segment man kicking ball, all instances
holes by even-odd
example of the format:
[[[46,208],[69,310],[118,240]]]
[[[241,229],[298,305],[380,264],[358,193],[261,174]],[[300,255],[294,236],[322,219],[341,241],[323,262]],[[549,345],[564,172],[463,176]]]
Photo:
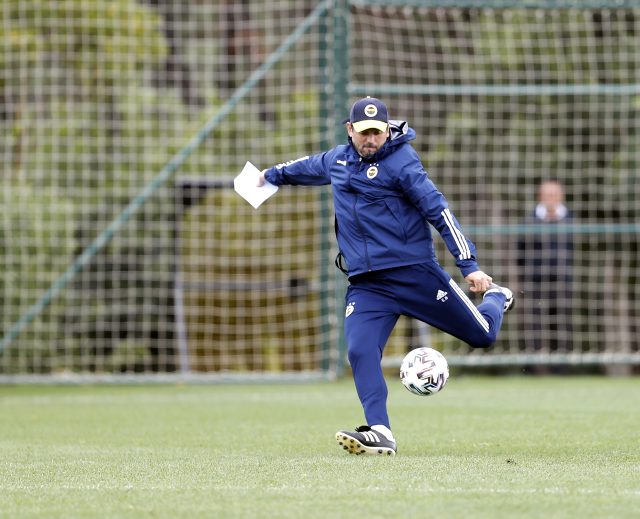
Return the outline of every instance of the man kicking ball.
[[[339,253],[336,263],[348,276],[344,330],[355,384],[367,424],[350,431],[338,431],[335,437],[342,449],[352,454],[395,455],[397,449],[387,410],[387,387],[380,365],[386,343],[399,317],[403,315],[423,321],[477,348],[487,348],[495,342],[505,313],[514,303],[512,291],[498,285],[477,266],[475,245],[465,237],[445,198],[430,179],[410,141],[417,136],[405,121],[389,119],[387,106],[379,99],[367,97],[353,104],[346,127],[349,142],[324,152],[275,166],[262,172],[260,182],[266,180],[275,185],[332,185]],[[473,293],[484,293],[482,304],[476,306],[437,261],[429,223],[438,231]]]

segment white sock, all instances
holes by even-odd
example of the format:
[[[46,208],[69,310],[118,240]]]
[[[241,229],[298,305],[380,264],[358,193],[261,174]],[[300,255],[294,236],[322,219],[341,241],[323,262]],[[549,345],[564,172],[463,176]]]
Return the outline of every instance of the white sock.
[[[382,434],[389,440],[395,442],[395,440],[392,433],[390,429],[383,425],[374,425],[370,428]]]

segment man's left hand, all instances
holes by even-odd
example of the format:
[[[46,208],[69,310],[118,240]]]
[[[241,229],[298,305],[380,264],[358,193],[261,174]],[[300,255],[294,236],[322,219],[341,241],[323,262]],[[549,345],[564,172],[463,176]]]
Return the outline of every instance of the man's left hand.
[[[465,277],[465,280],[469,283],[471,292],[478,293],[482,293],[489,289],[492,282],[492,278],[488,275],[482,271],[475,271]]]

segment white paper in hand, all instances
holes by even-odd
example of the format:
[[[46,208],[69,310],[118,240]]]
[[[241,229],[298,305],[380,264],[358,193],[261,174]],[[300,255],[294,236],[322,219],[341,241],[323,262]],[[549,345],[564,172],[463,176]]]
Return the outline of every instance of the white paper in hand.
[[[261,186],[258,186],[259,177],[261,172],[258,168],[248,161],[239,175],[234,180],[234,188],[237,193],[247,201],[256,209],[266,200],[274,194],[278,190],[278,186],[272,184],[268,182]]]

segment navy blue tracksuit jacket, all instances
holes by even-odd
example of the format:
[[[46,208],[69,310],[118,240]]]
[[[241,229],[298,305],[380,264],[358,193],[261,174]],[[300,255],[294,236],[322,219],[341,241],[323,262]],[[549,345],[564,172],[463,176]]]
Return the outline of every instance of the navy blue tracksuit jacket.
[[[339,248],[346,260],[350,276],[385,269],[421,263],[435,257],[429,222],[439,231],[464,277],[477,269],[474,245],[465,238],[444,197],[428,177],[417,154],[409,142],[415,138],[415,132],[404,122],[392,122],[390,138],[372,159],[363,160],[351,145],[340,145],[326,152],[275,166],[265,172],[265,178],[275,185],[319,185],[332,184],[335,210],[338,227],[337,237]]]

